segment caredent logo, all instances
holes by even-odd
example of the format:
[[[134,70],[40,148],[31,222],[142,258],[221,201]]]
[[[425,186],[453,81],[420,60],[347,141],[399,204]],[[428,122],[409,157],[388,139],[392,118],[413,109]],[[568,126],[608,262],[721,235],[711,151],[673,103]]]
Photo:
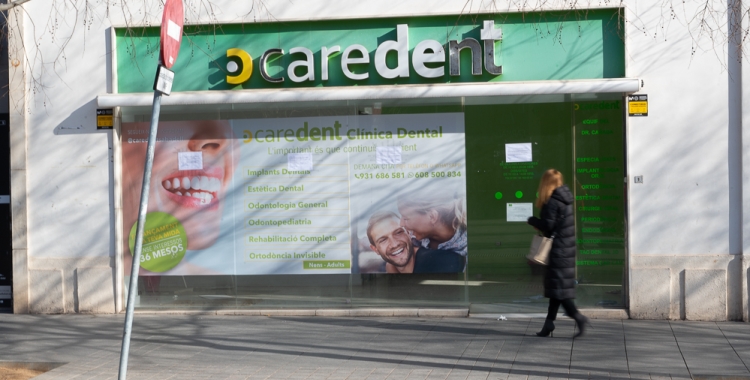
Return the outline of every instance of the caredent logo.
[[[483,21],[480,37],[483,42],[484,55],[479,41],[473,38],[466,38],[459,42],[455,40],[449,40],[447,57],[443,44],[435,40],[423,40],[416,45],[411,56],[411,64],[417,74],[425,78],[437,78],[445,76],[445,62],[448,61],[448,71],[451,76],[460,76],[460,51],[469,48],[472,57],[471,74],[475,76],[483,75],[482,62],[487,73],[494,75],[502,75],[502,66],[496,66],[494,58],[495,54],[495,42],[502,40],[502,30],[494,27],[494,20]],[[396,40],[385,41],[378,45],[374,58],[376,71],[382,78],[389,79],[409,77],[409,37],[407,24],[399,24],[396,28],[397,36]],[[341,70],[346,77],[353,80],[364,80],[369,78],[369,72],[354,73],[349,66],[370,64],[369,52],[363,45],[354,44],[345,48],[342,53],[340,46],[328,47],[324,46],[320,48],[321,81],[327,81],[329,77],[329,57],[336,53],[341,53]],[[315,64],[313,51],[304,47],[292,47],[288,54],[304,54],[306,58],[293,61],[286,69],[288,78],[295,83],[315,81]],[[230,74],[225,77],[228,84],[237,85],[247,82],[253,74],[253,58],[244,50],[237,48],[227,49],[227,57],[239,59],[241,67],[233,60],[227,64],[227,69]],[[267,63],[271,57],[286,55],[284,49],[274,48],[265,51],[260,59],[258,70],[263,79],[270,83],[282,83],[286,79],[282,76],[274,77],[268,74]],[[393,68],[387,67],[386,56],[391,50],[397,52],[397,65]],[[297,74],[297,68],[305,68],[305,73],[301,75]],[[351,56],[354,51],[358,52],[357,56]]]
[[[394,131],[362,128],[350,128],[336,120],[330,125],[311,125],[306,121],[302,122],[302,126],[297,128],[265,129],[261,127],[255,131],[243,130],[243,143],[248,144],[252,142],[259,143],[297,142],[318,141],[342,141],[343,139],[356,140],[417,139],[443,139],[443,125],[438,125],[417,130],[400,127]]]

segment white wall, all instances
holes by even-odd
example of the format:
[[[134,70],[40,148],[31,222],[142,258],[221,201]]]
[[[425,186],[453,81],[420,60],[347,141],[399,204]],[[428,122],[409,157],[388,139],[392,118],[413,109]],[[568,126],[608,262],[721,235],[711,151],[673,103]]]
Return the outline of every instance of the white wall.
[[[106,91],[106,53],[104,28],[92,31],[81,25],[79,20],[72,34],[61,17],[53,40],[48,29],[41,28],[50,13],[49,5],[40,3],[36,6],[31,1],[25,22],[27,33],[24,38],[26,47],[38,45],[38,49],[27,48],[26,53],[30,69],[26,72],[30,94],[27,99],[27,172],[29,257],[34,258],[67,258],[111,255],[108,134],[96,131],[96,95]]]
[[[642,78],[645,85],[641,92],[649,95],[649,117],[628,119],[628,158],[630,175],[644,175],[644,185],[630,185],[630,253],[635,255],[646,254],[728,254],[727,143],[727,75],[722,65],[726,58],[726,49],[718,45],[715,50],[704,41],[705,51],[690,52],[693,41],[686,27],[671,22],[663,31],[652,26],[663,23],[664,13],[655,2],[642,1],[630,7],[629,11],[637,11],[639,16],[636,21],[627,23],[627,38],[628,76]],[[639,27],[644,24],[648,26],[645,34]],[[697,9],[687,9],[688,14],[694,14]]]
[[[743,182],[741,176],[742,154],[747,155],[748,147],[732,148],[730,144],[738,138],[730,132],[730,87],[733,82],[728,72],[727,26],[726,3],[713,2],[716,12],[707,14],[706,19],[713,32],[701,31],[693,16],[699,12],[698,3],[675,3],[675,19],[656,2],[628,2],[627,51],[628,76],[642,78],[646,84],[641,92],[649,95],[649,117],[628,119],[628,156],[630,180],[629,232],[631,317],[653,319],[740,320],[747,312],[747,269],[743,269],[742,257],[743,221],[738,209],[748,209],[747,195],[730,191],[730,178],[737,185]],[[644,185],[631,184],[633,175],[644,175]]]

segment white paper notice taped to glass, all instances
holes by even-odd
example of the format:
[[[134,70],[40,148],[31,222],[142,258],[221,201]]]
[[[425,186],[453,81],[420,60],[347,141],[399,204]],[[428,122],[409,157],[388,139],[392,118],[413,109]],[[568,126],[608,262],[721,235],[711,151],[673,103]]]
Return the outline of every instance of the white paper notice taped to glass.
[[[526,222],[529,217],[533,216],[533,203],[507,203],[506,208],[507,222]]]
[[[532,143],[515,143],[513,144],[506,144],[505,146],[506,162],[510,163],[515,162],[529,162],[533,161],[532,156]]]
[[[309,171],[313,170],[313,162],[312,153],[288,153],[288,171]]]
[[[178,152],[178,170],[203,170],[202,152]]]
[[[402,160],[401,161],[402,146],[378,146],[376,152],[376,163],[380,165],[385,164],[400,164]]]

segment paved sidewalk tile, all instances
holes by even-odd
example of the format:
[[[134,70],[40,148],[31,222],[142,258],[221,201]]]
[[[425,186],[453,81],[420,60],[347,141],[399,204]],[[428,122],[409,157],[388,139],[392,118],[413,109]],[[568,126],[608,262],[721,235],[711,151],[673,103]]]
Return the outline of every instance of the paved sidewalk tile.
[[[399,379],[405,379],[409,376],[412,371],[411,369],[393,369],[390,373],[390,374],[385,378],[390,380]]]
[[[650,377],[651,380],[671,380],[671,376],[664,376],[660,374],[652,374]]]
[[[511,380],[524,380],[528,379],[529,375],[529,371],[519,370],[512,370],[509,375],[508,379]]]
[[[443,380],[447,378],[451,370],[442,368],[437,368],[439,369],[434,369],[430,371],[430,373],[427,378],[429,380]]]
[[[545,380],[549,378],[548,374],[540,371],[541,372],[537,372],[541,375],[530,374],[529,373],[528,380]]]
[[[487,380],[507,380],[509,376],[509,373],[491,371],[488,374]]]
[[[350,380],[420,379],[503,380],[673,379],[688,380],[691,374],[722,376],[750,376],[750,325],[745,323],[682,322],[678,321],[595,320],[587,336],[572,341],[573,322],[565,317],[557,321],[554,338],[540,338],[535,335],[542,323],[540,319],[515,318],[504,321],[475,318],[378,318],[145,315],[135,317],[128,372],[130,379],[333,379]],[[0,361],[55,362],[65,363],[37,379],[115,379],[118,372],[123,319],[121,315],[107,316],[73,315],[52,316],[34,315],[0,315]]]
[[[471,372],[470,370],[460,369],[454,369],[447,375],[446,379],[452,380],[456,380],[460,379],[463,380],[467,379],[469,375]]]

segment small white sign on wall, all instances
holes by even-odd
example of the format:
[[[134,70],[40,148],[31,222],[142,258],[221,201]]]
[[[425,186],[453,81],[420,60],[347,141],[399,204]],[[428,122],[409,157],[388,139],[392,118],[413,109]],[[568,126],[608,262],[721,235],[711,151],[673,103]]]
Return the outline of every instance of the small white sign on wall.
[[[507,222],[526,222],[529,217],[533,216],[533,203],[507,203],[506,208]]]
[[[313,170],[313,162],[312,153],[288,153],[288,171],[309,171]]]
[[[532,152],[532,143],[515,143],[513,144],[505,144],[505,148],[506,162],[510,163],[517,162],[529,162],[533,161]]]
[[[202,152],[178,152],[178,170],[202,170],[203,168]]]

